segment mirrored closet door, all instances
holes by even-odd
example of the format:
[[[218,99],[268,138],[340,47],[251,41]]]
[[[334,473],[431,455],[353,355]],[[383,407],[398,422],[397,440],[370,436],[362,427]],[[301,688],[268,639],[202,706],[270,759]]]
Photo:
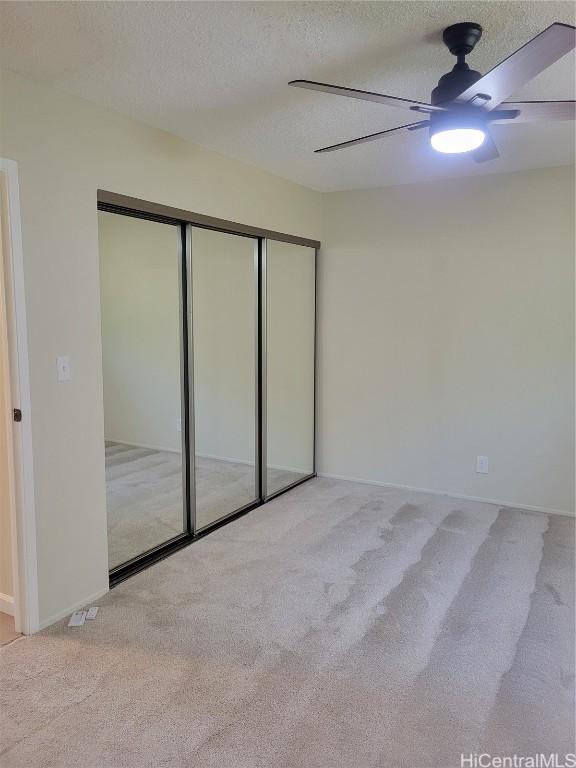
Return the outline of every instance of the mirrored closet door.
[[[100,261],[103,388],[109,566],[112,571],[170,541],[190,533],[186,505],[186,450],[182,425],[185,418],[185,401],[182,396],[183,364],[182,356],[183,314],[181,291],[183,265],[180,226],[100,210],[98,214]]]
[[[314,473],[315,307],[315,250],[291,243],[268,240],[266,244],[265,295],[266,313],[266,498]]]
[[[315,363],[315,283],[317,242],[276,233],[102,191],[98,192],[105,462],[110,580],[111,586],[314,475]]]
[[[192,283],[193,370],[195,442],[195,524],[198,531],[256,501],[259,496],[257,460],[257,403],[258,239],[206,229],[191,227]]]

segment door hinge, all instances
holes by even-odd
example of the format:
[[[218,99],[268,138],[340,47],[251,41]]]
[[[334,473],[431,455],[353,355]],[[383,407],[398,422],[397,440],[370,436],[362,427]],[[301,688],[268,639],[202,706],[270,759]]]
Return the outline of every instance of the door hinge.
[[[13,411],[13,420],[18,423],[22,421],[22,413],[20,409],[18,408],[14,408]]]

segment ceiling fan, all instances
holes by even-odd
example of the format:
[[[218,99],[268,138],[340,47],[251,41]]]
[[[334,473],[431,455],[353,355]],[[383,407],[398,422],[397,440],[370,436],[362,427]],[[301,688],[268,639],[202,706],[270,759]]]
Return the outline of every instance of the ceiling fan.
[[[452,70],[441,77],[431,94],[431,104],[377,93],[305,80],[293,80],[288,85],[403,108],[429,118],[318,149],[317,153],[329,152],[372,141],[397,132],[429,128],[431,146],[441,153],[458,153],[471,152],[474,160],[479,163],[497,158],[499,153],[490,133],[490,124],[574,120],[576,116],[575,101],[545,101],[505,102],[504,99],[574,48],[576,44],[576,27],[558,22],[552,24],[484,75],[469,68],[465,58],[481,38],[482,28],[478,23],[462,22],[447,27],[443,33],[443,41],[457,60]]]

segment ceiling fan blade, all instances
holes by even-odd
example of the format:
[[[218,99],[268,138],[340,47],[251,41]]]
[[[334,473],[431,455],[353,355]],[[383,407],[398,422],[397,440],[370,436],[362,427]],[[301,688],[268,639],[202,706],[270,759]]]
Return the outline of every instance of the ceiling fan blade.
[[[314,151],[317,153],[322,153],[329,152],[373,141],[379,139],[388,134],[394,133],[405,129],[412,130],[424,124],[428,125],[430,121],[422,121],[418,123],[409,124],[371,134],[361,137],[325,147]]]
[[[498,109],[493,110],[487,114],[487,119],[491,122],[506,122],[511,120],[515,120],[519,116],[520,112],[518,109],[502,109],[498,108]]]
[[[490,134],[487,134],[482,144],[478,149],[474,150],[471,154],[475,162],[480,163],[495,159],[499,157],[499,152]]]
[[[576,28],[570,25],[555,22],[509,56],[463,92],[453,101],[457,103],[472,103],[476,106],[481,106],[488,110],[494,109],[511,94],[574,48],[576,44]]]
[[[500,106],[507,109],[518,110],[519,114],[514,120],[515,123],[523,123],[527,122],[576,120],[576,101],[529,101],[527,102],[503,102]],[[507,122],[507,119],[500,120],[497,116],[493,122]]]
[[[445,111],[445,107],[439,107],[426,103],[382,94],[344,87],[305,80],[296,80],[289,82],[289,85],[309,90],[313,90],[336,95],[383,104],[421,112]]]

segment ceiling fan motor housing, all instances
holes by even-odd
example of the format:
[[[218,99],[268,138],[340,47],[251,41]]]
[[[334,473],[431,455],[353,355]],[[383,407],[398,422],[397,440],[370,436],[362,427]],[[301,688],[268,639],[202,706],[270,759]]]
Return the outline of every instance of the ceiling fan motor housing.
[[[448,26],[443,33],[443,41],[453,55],[457,57],[457,62],[451,72],[446,74],[441,77],[436,88],[431,93],[431,104],[436,105],[451,101],[481,78],[483,76],[478,72],[471,69],[465,61],[465,56],[469,54],[480,39],[482,34],[482,28],[479,24],[471,22],[464,22]]]
[[[451,71],[441,77],[436,88],[431,92],[431,103],[434,105],[439,105],[445,102],[450,102],[472,85],[482,77],[481,73],[471,69],[465,62],[461,63],[457,63]]]

